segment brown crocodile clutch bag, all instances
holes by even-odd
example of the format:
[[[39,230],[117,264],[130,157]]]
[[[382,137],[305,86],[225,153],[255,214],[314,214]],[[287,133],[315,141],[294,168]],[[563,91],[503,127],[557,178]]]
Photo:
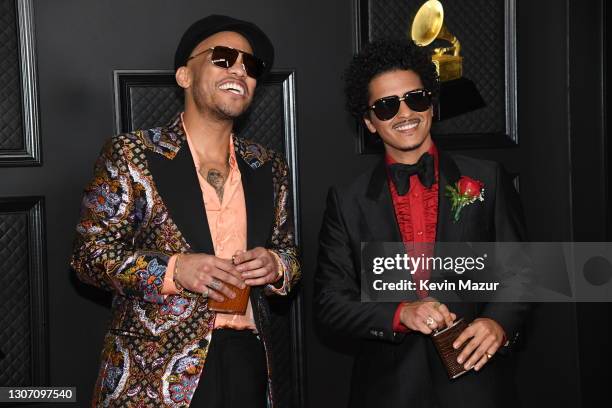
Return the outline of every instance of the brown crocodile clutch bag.
[[[246,312],[250,291],[250,286],[246,286],[244,289],[240,289],[230,284],[226,283],[226,284],[237,296],[233,299],[225,297],[225,300],[221,302],[216,301],[210,298],[208,302],[209,309],[218,312],[244,315]]]
[[[457,358],[467,342],[466,342],[458,349],[454,349],[452,345],[455,339],[468,327],[468,323],[462,318],[453,323],[451,326],[439,331],[433,333],[431,337],[451,380],[467,372],[463,366],[457,362]]]

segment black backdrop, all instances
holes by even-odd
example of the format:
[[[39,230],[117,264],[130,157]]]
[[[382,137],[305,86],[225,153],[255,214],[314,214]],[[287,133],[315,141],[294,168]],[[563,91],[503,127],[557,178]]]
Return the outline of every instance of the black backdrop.
[[[352,1],[222,0],[195,1],[134,0],[130,1],[34,0],[43,165],[39,167],[0,167],[0,197],[45,196],[49,340],[49,378],[51,384],[77,386],[80,406],[85,406],[97,374],[99,350],[109,314],[102,296],[73,282],[67,266],[81,194],[103,141],[114,132],[112,71],[118,69],[170,69],[175,45],[184,28],[199,16],[221,12],[257,22],[271,37],[277,49],[277,68],[295,69],[304,273],[306,380],[307,407],[345,406],[347,398],[351,358],[343,346],[317,333],[311,320],[312,275],[314,271],[318,232],[328,185],[342,182],[373,162],[375,157],[355,155],[354,126],[343,111],[341,74],[353,51]],[[495,158],[520,175],[521,192],[531,236],[533,241],[605,240],[608,215],[605,125],[603,110],[603,48],[601,31],[604,26],[603,0],[543,0],[536,2],[517,0],[518,123],[520,146],[513,149],[467,151],[474,156]],[[535,314],[524,350],[518,356],[519,376],[517,380],[524,406],[585,406],[605,389],[609,375],[592,376],[609,361],[610,351],[603,347],[610,337],[610,305],[542,305]]]

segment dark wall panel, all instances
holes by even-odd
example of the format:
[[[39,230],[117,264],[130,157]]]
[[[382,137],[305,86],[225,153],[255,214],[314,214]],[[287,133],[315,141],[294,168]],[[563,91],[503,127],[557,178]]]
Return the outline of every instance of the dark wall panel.
[[[44,223],[43,200],[39,197],[16,197],[14,198],[0,198],[0,300],[0,386],[43,386],[48,384],[48,342],[46,316],[47,302],[43,227]]]
[[[606,123],[605,100],[606,94],[605,45],[606,39],[606,0],[593,0],[587,3],[573,2],[569,4],[569,44],[570,102],[571,116],[570,129],[572,152],[573,232],[575,241],[606,241],[608,233],[606,219],[610,206],[607,198],[603,200],[591,199],[595,197],[606,197],[609,173],[609,164],[610,157],[606,157],[606,146],[610,143],[605,132]],[[577,305],[578,341],[580,347],[580,367],[582,382],[582,406],[596,405],[600,392],[608,386],[610,377],[608,369],[612,363],[612,351],[608,345],[612,336],[612,304],[589,303]]]
[[[3,327],[0,342],[0,348],[4,356],[0,362],[0,384],[5,385],[26,386],[32,384],[32,377],[30,371],[32,362],[30,348],[31,325],[29,317],[31,299],[29,292],[30,287],[28,262],[29,256],[28,248],[27,213],[23,212],[0,214],[0,237],[2,237],[0,244],[0,266],[3,270],[0,293],[0,297],[3,301],[0,307],[0,327]]]
[[[39,124],[38,97],[36,61],[35,55],[32,0],[0,0],[0,124],[0,166],[37,166],[41,164]]]
[[[2,121],[3,125],[0,129],[0,150],[19,150],[23,148],[21,82],[19,43],[19,30],[17,20],[17,9],[15,0],[0,0],[0,102],[0,112],[2,112]]]

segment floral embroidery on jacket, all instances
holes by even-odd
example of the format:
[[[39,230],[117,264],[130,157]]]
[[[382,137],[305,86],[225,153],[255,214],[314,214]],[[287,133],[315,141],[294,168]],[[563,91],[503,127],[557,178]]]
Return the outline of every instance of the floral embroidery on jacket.
[[[189,404],[197,386],[199,380],[199,376],[202,371],[207,352],[211,334],[209,334],[206,339],[202,340],[202,344],[194,344],[188,347],[181,353],[172,358],[163,377],[163,389],[164,401],[171,406],[175,404],[185,403]]]
[[[136,272],[137,275],[140,279],[140,284],[145,300],[154,301],[160,296],[159,289],[163,284],[164,274],[165,276],[166,267],[158,264],[157,259],[152,259],[146,266],[146,268],[141,269]]]
[[[102,404],[105,406],[109,406],[111,400],[117,399],[125,387],[129,375],[130,367],[129,353],[123,346],[118,338],[113,343],[107,345],[108,352],[106,361],[103,365],[103,370],[107,373],[105,378],[102,381],[102,385],[104,392],[107,397]]]
[[[198,383],[198,377],[194,375],[187,375],[180,377],[180,382],[173,383],[170,388],[170,397],[174,403],[178,403],[185,402],[189,405]]]
[[[83,203],[86,207],[91,209],[97,213],[104,213],[109,217],[113,217],[117,211],[116,205],[120,204],[120,195],[114,192],[118,188],[115,186],[111,187],[108,183],[104,183],[104,182],[99,185],[95,186],[95,188],[85,195]]]
[[[183,314],[191,302],[185,298],[176,296],[171,297],[169,304],[168,302],[163,304],[160,308],[160,315],[168,315],[179,316]]]

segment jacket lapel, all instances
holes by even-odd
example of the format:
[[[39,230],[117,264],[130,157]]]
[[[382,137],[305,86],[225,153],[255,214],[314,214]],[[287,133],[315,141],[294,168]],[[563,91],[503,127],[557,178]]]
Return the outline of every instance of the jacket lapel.
[[[148,167],[160,195],[168,210],[170,216],[181,233],[190,245],[192,251],[214,254],[214,249],[205,210],[202,193],[199,183],[193,159],[184,135],[181,130],[178,135],[180,142],[179,149],[172,159],[147,148],[146,152]]]
[[[247,218],[247,248],[251,249],[258,246],[265,247],[269,238],[272,225],[274,205],[273,196],[272,167],[269,161],[261,167],[254,169],[249,165],[241,155],[237,155],[244,193]]]
[[[255,153],[258,149],[251,150],[242,139],[234,137],[234,147],[241,178],[244,193],[247,221],[247,249],[258,247],[267,247],[270,239],[275,207],[274,202],[274,197],[271,160],[265,161]],[[254,309],[256,328],[262,333],[265,316],[266,305],[263,301],[263,294],[262,287],[255,286],[250,289],[250,299]]]
[[[436,232],[436,241],[441,242],[460,242],[463,235],[464,223],[462,217],[458,222],[454,222],[452,218],[450,200],[446,195],[446,186],[453,185],[460,179],[460,172],[454,160],[446,153],[439,151],[439,173],[438,212]]]
[[[384,159],[381,160],[372,173],[372,175],[364,198],[359,201],[363,212],[362,220],[365,225],[363,226],[368,232],[362,238],[370,241],[387,242],[402,242],[401,235],[394,211],[391,195],[388,185]]]

